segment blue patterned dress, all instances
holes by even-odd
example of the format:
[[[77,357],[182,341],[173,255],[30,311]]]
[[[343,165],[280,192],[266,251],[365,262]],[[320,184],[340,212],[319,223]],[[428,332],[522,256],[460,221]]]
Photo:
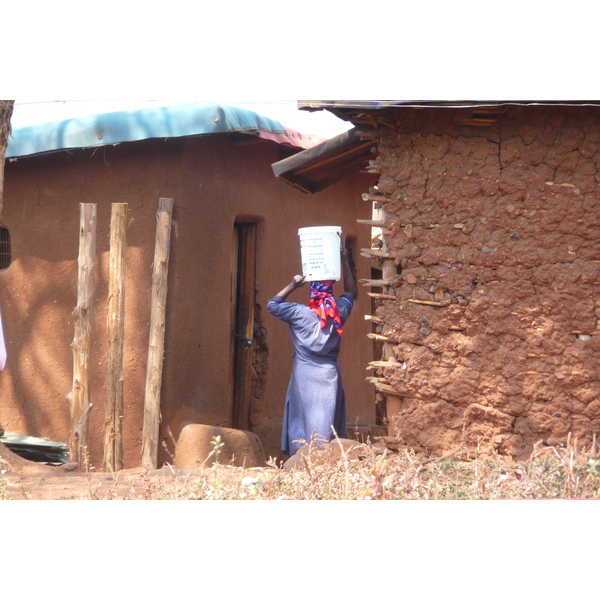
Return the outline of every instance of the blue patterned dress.
[[[322,443],[333,439],[332,424],[339,437],[345,437],[346,419],[345,397],[338,360],[341,338],[335,329],[333,319],[329,318],[324,328],[320,327],[319,317],[306,305],[288,302],[276,295],[267,305],[268,310],[277,318],[288,323],[294,347],[294,361],[291,379],[287,391],[283,424],[281,450],[290,456],[304,444],[298,440],[310,442],[313,432],[319,436],[316,441]],[[349,316],[354,303],[351,295],[343,294],[336,302],[343,324]]]

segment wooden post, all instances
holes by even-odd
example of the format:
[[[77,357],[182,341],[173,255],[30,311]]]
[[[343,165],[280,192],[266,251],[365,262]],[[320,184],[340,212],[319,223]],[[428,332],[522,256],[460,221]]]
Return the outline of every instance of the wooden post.
[[[394,290],[390,287],[397,275],[396,265],[392,255],[388,250],[385,235],[392,233],[385,228],[387,219],[386,206],[392,199],[373,194],[362,194],[363,200],[383,203],[377,207],[379,220],[374,213],[372,219],[368,220],[357,219],[357,223],[369,225],[382,228],[382,247],[378,250],[366,248],[361,250],[361,255],[367,257],[376,256],[382,258],[382,278],[378,280],[368,279],[358,280],[363,286],[374,287],[382,287],[383,293],[368,292],[368,296],[390,300],[396,300],[396,296],[391,294]],[[388,437],[395,437],[398,432],[394,422],[394,417],[400,413],[402,408],[402,398],[395,394],[387,393],[379,386],[379,393],[383,392],[385,399],[386,415],[388,423]],[[369,334],[369,336],[382,341],[382,364],[386,364],[389,359],[394,357],[393,349],[395,341],[383,335]],[[365,319],[375,323],[385,323],[383,319],[370,315],[365,315]]]
[[[386,394],[386,415],[388,423],[388,436],[395,437],[397,432],[397,428],[394,423],[394,417],[400,412],[402,405],[402,398],[390,394]],[[382,280],[388,281],[395,277],[397,272],[395,263],[392,258],[384,258],[382,266]],[[382,351],[382,359],[385,361],[394,356],[393,351],[394,344],[387,341],[384,341]],[[387,245],[384,234],[382,237],[382,245],[381,250],[383,254],[388,252]],[[382,215],[381,218],[385,223],[386,217],[385,204],[381,211]],[[383,289],[387,296],[391,290],[385,287]]]
[[[89,371],[91,342],[90,327],[93,303],[94,277],[94,268],[96,245],[97,205],[88,203],[80,203],[80,210],[77,305],[73,313],[75,330],[73,345],[73,385],[70,400],[71,406],[70,461],[78,464],[81,469],[86,459],[86,450],[89,440],[89,413],[91,409],[89,387]]]
[[[108,316],[107,318],[108,338],[107,373],[105,415],[104,470],[111,471],[121,470],[123,465],[122,425],[123,413],[123,371],[125,283],[127,203],[113,203],[111,213],[110,237]]]
[[[5,155],[11,127],[10,126],[15,100],[1,100],[0,103],[0,215],[2,211],[3,201],[4,168],[5,164]]]
[[[142,466],[151,469],[157,468],[160,415],[160,403],[164,345],[168,266],[170,246],[171,221],[173,202],[172,198],[160,198],[157,214],[157,223],[152,282],[150,332],[146,381],[142,438]]]

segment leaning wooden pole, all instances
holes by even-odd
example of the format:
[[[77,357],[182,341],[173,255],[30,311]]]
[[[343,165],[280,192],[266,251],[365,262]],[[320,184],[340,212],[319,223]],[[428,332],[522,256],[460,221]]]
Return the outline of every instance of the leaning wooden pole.
[[[97,205],[89,203],[81,203],[80,209],[77,304],[73,312],[75,332],[72,346],[73,352],[73,384],[70,396],[71,429],[70,436],[70,461],[78,464],[80,468],[84,467],[89,439],[89,414],[91,407],[90,398],[89,375],[91,341],[90,326],[92,315],[94,284],[94,269],[96,246]]]
[[[386,416],[388,424],[388,436],[392,437],[396,437],[398,430],[396,419],[402,408],[402,398],[389,390],[386,395]],[[388,282],[392,280],[397,274],[397,270],[395,262],[391,256],[383,257],[382,268],[382,279]],[[383,341],[382,356],[383,361],[387,361],[394,356],[393,349],[395,342]],[[384,254],[388,254],[388,249],[385,235],[382,235],[382,245],[381,250]],[[386,204],[384,203],[381,208],[380,212],[382,221],[385,223],[387,217],[386,212]],[[388,285],[383,287],[384,293],[392,296],[393,288]]]
[[[385,234],[382,234],[382,246],[379,250],[363,249],[363,256],[377,256],[382,258],[382,280],[370,280],[366,279],[360,280],[365,286],[382,287],[384,293],[369,293],[370,296],[388,300],[396,299],[392,283],[397,273],[396,265],[392,255],[388,250]],[[389,437],[396,437],[398,432],[397,419],[402,407],[402,397],[394,392],[393,386],[385,386],[385,390],[380,384],[378,388],[380,393],[385,391],[385,403]],[[382,196],[370,194],[363,194],[363,200],[368,201],[381,202],[379,209],[379,220],[357,220],[358,223],[369,224],[373,227],[384,227],[387,219],[386,206],[391,200]],[[394,356],[393,350],[395,341],[384,336],[378,336],[384,338],[382,348],[382,362],[376,366],[381,366]],[[365,315],[365,319],[378,323],[385,323],[384,319],[369,315]]]
[[[9,136],[11,132],[11,120],[15,100],[0,100],[0,214],[2,213],[3,199],[3,187],[4,177],[5,155]]]
[[[126,245],[127,203],[113,203],[111,213],[110,236],[109,283],[107,329],[108,327],[108,346],[105,415],[104,471],[114,471],[123,469],[122,421],[123,417],[123,362],[124,348]]]
[[[152,282],[150,331],[145,396],[142,438],[142,466],[154,470],[157,466],[160,417],[160,403],[165,331],[168,266],[170,246],[170,236],[173,199],[169,198],[160,198],[157,214],[157,223]]]

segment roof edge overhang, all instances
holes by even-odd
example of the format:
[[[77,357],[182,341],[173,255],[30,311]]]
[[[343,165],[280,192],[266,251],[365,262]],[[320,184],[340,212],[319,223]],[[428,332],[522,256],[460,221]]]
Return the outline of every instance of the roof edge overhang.
[[[370,113],[392,109],[482,109],[499,110],[511,106],[531,107],[542,106],[591,107],[600,107],[600,100],[466,100],[378,100],[298,100],[298,106],[299,110],[311,111],[326,110],[342,120],[353,122],[360,113]]]
[[[600,106],[600,100],[436,100],[349,100],[298,100],[298,109],[311,111],[335,108],[340,108],[374,110],[389,108],[414,108],[419,107],[442,108],[470,108],[476,106],[554,106],[558,105],[573,106]]]
[[[213,103],[191,104],[104,113],[60,121],[48,122],[13,129],[7,145],[6,158],[18,158],[78,149],[91,148],[152,139],[163,139],[223,133],[236,133],[252,135],[299,151],[310,148],[323,141],[320,137],[303,134],[283,126],[280,122],[249,110]]]
[[[306,193],[315,193],[365,168],[376,147],[373,131],[353,128],[314,147],[303,151],[271,165],[277,178],[297,188]]]
[[[584,107],[600,107],[600,101],[590,100],[541,101],[531,100],[455,101],[346,100],[298,100],[298,109],[310,111],[326,110],[343,120],[353,123],[355,127],[348,132],[272,165],[273,171],[278,178],[307,193],[315,193],[359,170],[367,166],[369,157],[376,147],[377,130],[379,126],[389,124],[385,119],[386,115],[393,115],[393,111],[407,109],[430,109],[465,110],[470,114],[462,120],[462,124],[476,126],[489,126],[494,124],[509,106],[535,107],[546,106]]]

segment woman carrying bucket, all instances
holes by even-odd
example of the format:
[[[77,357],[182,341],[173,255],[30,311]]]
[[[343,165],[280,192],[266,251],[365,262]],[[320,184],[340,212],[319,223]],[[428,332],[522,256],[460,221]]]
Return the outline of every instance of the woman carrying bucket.
[[[345,397],[338,360],[343,326],[351,311],[356,290],[348,259],[348,250],[341,248],[340,264],[343,276],[344,294],[336,301],[332,294],[334,280],[311,281],[311,296],[308,306],[285,301],[294,290],[306,284],[306,275],[295,275],[290,283],[268,302],[267,308],[275,317],[288,323],[294,347],[294,364],[287,392],[283,423],[281,450],[291,456],[306,442],[310,442],[314,433],[316,444],[324,443],[334,438],[333,428],[339,437],[345,437],[346,417]]]

